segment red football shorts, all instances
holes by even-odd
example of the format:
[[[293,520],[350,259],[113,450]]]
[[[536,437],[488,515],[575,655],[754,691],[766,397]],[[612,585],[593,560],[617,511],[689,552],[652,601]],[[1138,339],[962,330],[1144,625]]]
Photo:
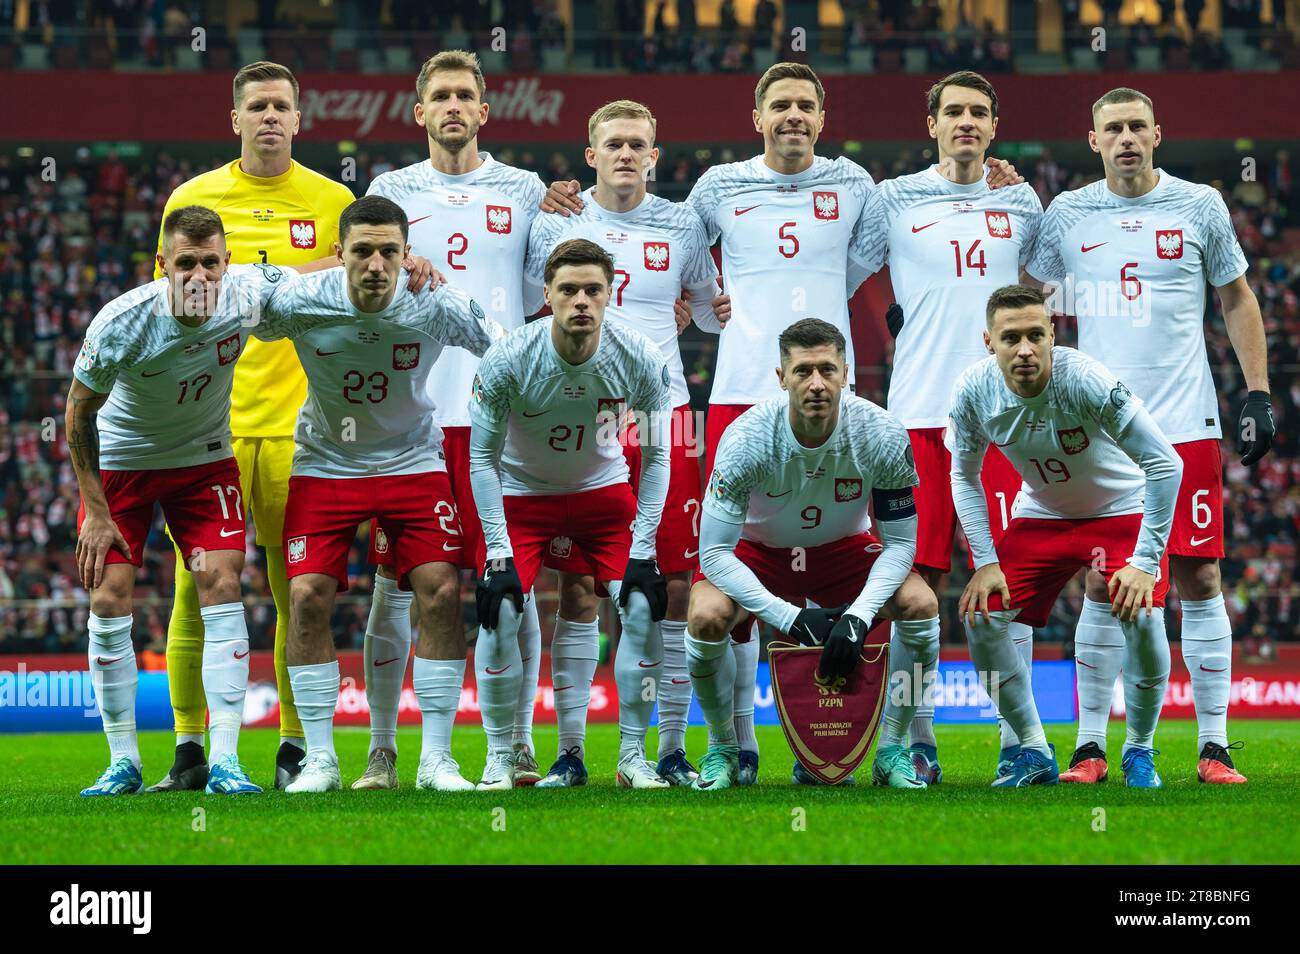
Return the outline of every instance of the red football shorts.
[[[1055,602],[1067,582],[1082,568],[1098,569],[1107,580],[1127,562],[1135,547],[1142,519],[1141,513],[1107,517],[1073,520],[1030,518],[1014,518],[997,546],[999,560],[1011,597],[1011,608],[1022,610],[1015,620],[1036,628],[1045,625]],[[1163,608],[1169,588],[1168,557],[1162,555],[1153,596],[1154,606]],[[1005,608],[1000,594],[992,594],[988,604],[990,610]]]
[[[735,555],[746,567],[753,571],[763,586],[774,595],[802,608],[809,599],[824,608],[852,603],[861,593],[871,568],[883,549],[883,544],[872,533],[861,533],[815,547],[806,548],[797,559],[790,548],[778,548],[743,539],[736,546]],[[747,616],[732,631],[732,638],[739,643],[749,641],[752,624]],[[696,572],[694,582],[707,579],[702,572]]]
[[[348,556],[359,524],[374,515],[392,557],[401,589],[409,589],[409,571],[426,563],[441,562],[459,566],[463,557],[458,515],[446,472],[437,471],[416,474],[351,478],[290,477],[284,529],[284,549],[288,578],[308,573],[322,573],[336,578],[340,592],[348,587]]]
[[[1185,464],[1168,546],[1169,555],[1222,559],[1225,555],[1221,442],[1217,439],[1207,439],[1173,445]]]
[[[694,413],[688,404],[673,411],[672,440],[670,455],[670,481],[660,524],[656,533],[656,556],[661,571],[667,574],[694,570],[698,564],[698,538],[702,492],[699,450],[694,424]],[[568,546],[562,542],[547,549],[543,565],[556,570],[592,576],[594,570],[577,545]],[[638,491],[641,468],[641,451],[633,428],[624,447],[634,493]],[[567,552],[567,556],[558,556],[556,551]]]
[[[473,497],[469,473],[469,449],[470,427],[444,427],[443,449],[452,496],[460,523],[462,546],[459,568],[475,570],[475,558],[482,532],[477,510]],[[383,566],[391,571],[394,567],[392,549],[377,520],[371,519],[368,562]]]
[[[943,444],[944,428],[909,429],[919,484],[914,493],[918,515],[918,538],[915,565],[919,568],[935,569],[945,573],[950,571],[953,542],[958,525],[951,487],[951,454]],[[1008,525],[1012,506],[1022,484],[1021,476],[996,446],[990,445],[984,459],[981,477],[985,491],[993,541],[997,543]]]
[[[704,473],[706,481],[712,471],[717,449],[723,434],[730,424],[753,405],[735,405],[709,404],[706,421],[706,460]]]
[[[631,525],[636,514],[636,498],[629,483],[619,484],[578,493],[551,495],[508,495],[503,498],[504,510],[515,566],[525,592],[530,591],[547,553],[562,559],[570,555],[573,548],[579,547],[598,584],[622,579],[626,571],[632,539]],[[486,541],[480,540],[477,563],[481,569],[486,560]]]
[[[155,502],[161,506],[169,533],[185,556],[187,567],[197,551],[245,550],[245,519],[238,466],[234,457],[197,466],[137,471],[101,471],[101,480],[112,518],[132,551],[129,559],[115,547],[108,551],[104,564],[129,563],[138,568],[142,566],[144,548],[153,518]],[[77,525],[79,530],[85,518],[84,500],[78,510]]]

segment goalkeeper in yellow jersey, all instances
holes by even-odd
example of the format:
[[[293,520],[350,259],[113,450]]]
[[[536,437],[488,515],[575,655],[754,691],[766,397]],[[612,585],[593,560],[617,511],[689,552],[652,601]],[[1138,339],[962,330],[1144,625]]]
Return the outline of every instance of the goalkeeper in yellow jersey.
[[[299,129],[298,84],[290,69],[275,63],[259,62],[243,67],[233,79],[232,129],[241,139],[240,158],[181,184],[169,197],[163,217],[180,206],[200,205],[217,211],[225,225],[232,264],[304,265],[332,255],[341,212],[355,198],[348,188],[296,163],[291,157],[292,139]],[[281,744],[276,759],[276,788],[282,788],[297,775],[305,747],[303,730],[293,701],[285,656],[285,641],[289,624],[289,595],[281,537],[294,443],[293,429],[306,393],[306,380],[291,341],[263,342],[250,339],[235,371],[230,422],[245,506],[256,527],[256,542],[265,549],[268,580],[276,607],[275,668],[280,701]],[[203,626],[194,579],[178,557],[175,599],[168,631],[167,664],[177,739],[175,762],[167,777],[148,791],[203,789],[208,776],[204,751],[205,699],[201,676],[204,654]]]

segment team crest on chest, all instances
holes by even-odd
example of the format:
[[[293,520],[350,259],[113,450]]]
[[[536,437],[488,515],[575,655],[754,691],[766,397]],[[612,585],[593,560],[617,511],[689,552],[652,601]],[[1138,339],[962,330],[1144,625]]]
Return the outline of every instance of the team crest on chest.
[[[316,248],[316,228],[314,220],[302,220],[290,219],[289,224],[291,245],[295,248],[304,249]]]
[[[510,234],[512,226],[512,215],[510,207],[494,205],[486,205],[486,226],[488,231],[499,234]]]
[[[1004,211],[985,211],[987,229],[990,236],[996,238],[1011,238],[1013,233],[1009,214]]]
[[[403,371],[410,370],[418,366],[420,358],[420,343],[397,344],[393,344],[393,355],[392,366],[394,370]]]
[[[834,221],[839,219],[838,193],[831,191],[813,191],[813,211],[816,219],[827,221]]]
[[[647,270],[658,271],[668,271],[670,257],[669,252],[669,244],[665,242],[644,242],[644,265]]]
[[[1057,431],[1057,436],[1063,451],[1068,455],[1073,455],[1081,453],[1089,447],[1089,439],[1083,426]]]
[[[237,333],[216,343],[218,362],[222,366],[233,363],[239,356],[241,352],[240,335]]]
[[[862,480],[851,478],[836,478],[835,485],[835,498],[837,502],[842,502],[860,499],[862,495]]]
[[[625,398],[619,397],[604,397],[597,400],[597,415],[605,413],[611,414],[616,417],[622,414],[626,402]]]
[[[1179,229],[1171,229],[1169,230],[1156,230],[1155,234],[1156,244],[1156,253],[1158,258],[1168,260],[1181,259],[1183,255],[1183,231]]]

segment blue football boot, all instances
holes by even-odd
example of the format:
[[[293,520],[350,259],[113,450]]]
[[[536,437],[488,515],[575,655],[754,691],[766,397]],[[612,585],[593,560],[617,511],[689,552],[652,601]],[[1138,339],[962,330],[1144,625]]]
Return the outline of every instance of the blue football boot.
[[[240,764],[236,753],[227,753],[210,765],[205,794],[220,794],[233,795],[262,793],[262,788],[251,782]]]
[[[1027,787],[1033,785],[1055,785],[1059,783],[1059,769],[1057,765],[1054,746],[1050,746],[1050,755],[1046,755],[1035,749],[1023,748],[1012,761],[1006,774],[1000,776],[993,782],[991,787],[1004,788]]]
[[[563,752],[552,765],[545,777],[535,783],[535,788],[541,789],[579,787],[587,783],[588,773],[582,760],[578,755],[579,749],[575,746]]]
[[[912,760],[916,777],[930,786],[941,784],[942,776],[942,770],[937,757],[937,746],[920,743],[914,743],[905,750]]]
[[[1125,750],[1122,757],[1122,767],[1125,777],[1126,787],[1150,788],[1157,789],[1163,786],[1154,764],[1154,756],[1160,753],[1154,749],[1133,747]]]
[[[111,763],[92,786],[79,791],[82,797],[115,796],[138,793],[143,787],[143,779],[141,773],[129,756],[122,756]]]

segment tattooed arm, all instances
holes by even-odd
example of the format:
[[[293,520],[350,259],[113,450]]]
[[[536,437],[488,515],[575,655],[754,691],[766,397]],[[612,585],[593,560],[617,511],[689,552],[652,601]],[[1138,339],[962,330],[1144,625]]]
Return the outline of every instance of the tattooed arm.
[[[65,425],[69,454],[78,482],[86,515],[78,532],[76,556],[82,584],[89,591],[101,585],[105,560],[109,550],[115,546],[129,558],[130,548],[112,519],[99,472],[99,441],[96,416],[109,394],[96,392],[78,379],[74,378],[68,397],[65,415]]]

